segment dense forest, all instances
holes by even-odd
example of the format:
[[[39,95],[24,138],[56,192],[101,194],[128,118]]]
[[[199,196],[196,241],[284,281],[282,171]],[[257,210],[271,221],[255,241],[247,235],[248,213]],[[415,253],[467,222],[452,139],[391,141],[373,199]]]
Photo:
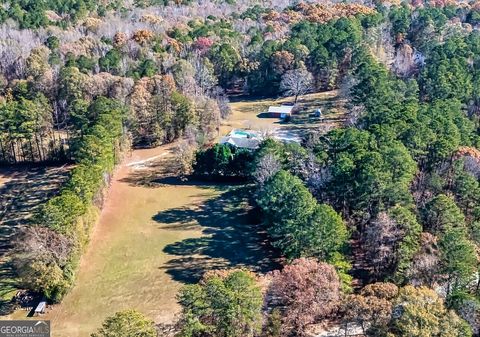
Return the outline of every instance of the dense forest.
[[[177,298],[183,309],[175,330],[183,337],[308,336],[310,325],[328,322],[358,326],[365,336],[446,337],[480,336],[480,4],[448,1],[363,2],[217,1],[170,3],[166,1],[4,0],[0,12],[0,160],[3,164],[66,163],[74,165],[68,180],[57,195],[44,204],[18,236],[13,261],[22,287],[42,294],[52,302],[59,302],[73,285],[78,264],[113,171],[130,147],[142,148],[177,142],[181,175],[211,180],[238,180],[248,185],[259,228],[285,261],[284,269],[260,276],[246,270],[220,270],[206,273],[197,284],[184,286]],[[305,134],[300,144],[267,139],[253,152],[215,143],[221,120],[230,116],[229,96],[292,96],[337,89],[348,104],[347,124],[329,131],[315,130]],[[152,322],[135,311],[124,311],[109,318],[95,336],[115,336],[126,328],[142,332],[141,336],[158,336]]]

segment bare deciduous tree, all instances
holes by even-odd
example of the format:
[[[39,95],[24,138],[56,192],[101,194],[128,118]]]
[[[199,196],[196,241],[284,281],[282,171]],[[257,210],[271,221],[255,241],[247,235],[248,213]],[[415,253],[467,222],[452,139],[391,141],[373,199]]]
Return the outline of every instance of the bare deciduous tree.
[[[216,99],[218,107],[220,111],[220,115],[222,119],[227,119],[230,115],[232,112],[228,97],[225,93],[223,89],[220,87],[216,86],[211,90],[212,92],[210,96],[215,99]]]
[[[267,125],[268,126],[260,126],[257,130],[258,133],[260,138],[263,140],[273,138],[276,132],[275,128]],[[252,128],[251,126],[250,129]]]
[[[275,155],[268,153],[259,160],[254,173],[253,174],[254,178],[258,184],[262,185],[270,178],[274,175],[281,169],[281,165],[278,159]]]
[[[282,90],[286,96],[295,96],[295,104],[297,101],[299,96],[303,95],[313,90],[313,84],[314,82],[312,74],[305,68],[297,68],[299,69],[289,70],[282,76],[282,80],[280,86]]]
[[[478,179],[480,179],[480,158],[479,158],[472,156],[465,156],[464,161],[464,169]]]
[[[16,255],[26,260],[35,259],[39,259],[46,262],[55,261],[58,265],[63,265],[67,262],[70,252],[73,247],[73,243],[66,237],[47,228],[38,226],[31,226],[23,229],[19,234],[15,244]]]
[[[369,263],[370,262],[374,275],[381,276],[391,268],[397,259],[396,254],[396,247],[401,239],[402,237],[402,233],[397,224],[387,213],[381,212],[376,218],[367,225],[363,238],[364,246]]]
[[[187,176],[191,174],[193,170],[193,165],[196,149],[197,151],[197,143],[193,140],[186,137],[184,139],[180,140],[178,146],[177,145],[176,158],[178,163],[179,169],[179,174],[182,176]]]
[[[463,318],[470,326],[475,336],[478,336],[480,332],[480,303],[473,299],[468,299],[464,301],[459,305],[458,312],[459,316]]]
[[[408,271],[407,276],[411,284],[415,286],[424,285],[432,287],[439,281],[440,275],[440,259],[436,237],[428,233],[423,233],[421,240],[420,250],[414,257],[412,265]]]
[[[219,107],[216,101],[212,99],[204,97],[198,97],[196,100],[196,105],[195,109],[198,117],[199,129],[208,142],[218,136],[218,125],[220,124],[221,114]]]

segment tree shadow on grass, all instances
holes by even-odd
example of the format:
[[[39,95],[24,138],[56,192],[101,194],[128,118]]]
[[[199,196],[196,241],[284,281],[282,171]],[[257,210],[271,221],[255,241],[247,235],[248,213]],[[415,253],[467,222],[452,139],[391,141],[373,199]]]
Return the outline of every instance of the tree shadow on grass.
[[[250,212],[250,207],[247,202],[250,188],[243,186],[230,189],[219,196],[196,205],[168,210],[160,213],[152,218],[160,224],[160,229],[182,231],[200,227],[204,236],[197,238],[190,238],[167,245],[164,249],[165,253],[180,257],[172,259],[162,268],[176,280],[186,283],[197,282],[206,271],[216,269],[243,267],[263,273],[280,268],[279,254],[270,246],[265,233],[260,225],[256,224]]]
[[[18,286],[16,282],[16,275],[12,266],[5,258],[0,261],[0,316],[9,314],[13,312],[15,308],[14,302],[7,296],[16,290]]]
[[[39,208],[45,202],[59,191],[59,188],[67,179],[71,166],[65,165],[57,167],[53,166],[33,165],[19,165],[15,166],[5,166],[0,168],[0,174],[9,179],[0,186],[0,315],[9,313],[12,309],[12,304],[7,297],[19,288],[15,269],[9,261],[11,260],[14,242],[20,229],[31,224],[31,217]]]
[[[61,167],[33,166],[6,167],[1,169],[0,173],[11,178],[6,183],[0,186],[0,258],[7,254],[11,247],[14,237],[20,227],[30,224],[30,218],[38,208],[52,196],[58,192],[60,186],[66,181],[70,167],[65,165]]]
[[[209,189],[213,188],[218,189],[225,189],[232,184],[237,185],[243,183],[245,183],[236,179],[224,179],[224,181],[220,183],[218,181],[218,177],[214,177],[210,180],[193,176],[180,177],[178,173],[180,169],[178,164],[169,155],[152,161],[148,161],[140,164],[131,166],[130,171],[126,177],[119,180],[123,183],[126,183],[135,187],[142,187],[155,188],[167,185],[172,186],[195,186],[201,188]]]
[[[271,117],[271,115],[267,112],[261,112],[255,116],[258,118],[263,119],[269,118],[267,119],[277,119],[277,120],[280,118],[276,117]]]

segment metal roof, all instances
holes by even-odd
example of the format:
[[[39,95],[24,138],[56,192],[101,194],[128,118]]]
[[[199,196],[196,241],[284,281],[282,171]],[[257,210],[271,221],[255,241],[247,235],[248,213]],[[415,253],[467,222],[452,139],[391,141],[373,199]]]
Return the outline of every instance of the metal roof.
[[[236,137],[226,136],[227,137],[223,137],[220,141],[220,144],[227,144],[227,143],[238,148],[257,149],[260,144],[260,140],[258,139],[240,137]]]
[[[292,112],[293,108],[293,106],[287,106],[284,105],[280,106],[270,106],[268,110],[268,113],[280,113],[289,114]]]

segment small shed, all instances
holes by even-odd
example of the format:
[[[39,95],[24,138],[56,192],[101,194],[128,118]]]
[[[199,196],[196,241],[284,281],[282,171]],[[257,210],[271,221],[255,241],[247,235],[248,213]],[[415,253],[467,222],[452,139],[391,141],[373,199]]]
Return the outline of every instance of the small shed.
[[[293,106],[287,105],[282,105],[280,106],[270,106],[268,110],[268,113],[269,117],[276,118],[284,118],[291,117],[293,109]]]
[[[35,310],[34,314],[36,315],[45,314],[47,305],[46,301],[41,301],[35,309]]]

